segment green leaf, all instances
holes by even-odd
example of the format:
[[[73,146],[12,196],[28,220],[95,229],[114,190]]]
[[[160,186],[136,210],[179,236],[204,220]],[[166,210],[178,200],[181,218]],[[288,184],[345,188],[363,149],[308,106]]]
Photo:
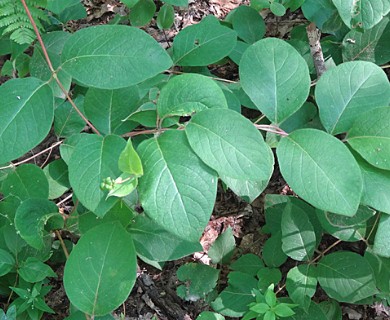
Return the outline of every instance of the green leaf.
[[[46,8],[56,14],[59,20],[65,23],[70,20],[76,20],[86,18],[87,15],[86,10],[82,3],[78,0],[65,0],[60,1],[54,0],[48,0]]]
[[[281,230],[277,232],[272,234],[272,236],[268,239],[266,241],[263,247],[262,253],[262,257],[266,265],[270,267],[279,267],[286,262],[286,261],[288,257],[287,256],[282,249],[282,235]]]
[[[7,274],[15,267],[15,262],[16,264],[14,257],[8,252],[6,250],[0,249],[0,275],[1,277]]]
[[[316,99],[319,109],[321,122],[327,131],[333,135],[347,131],[351,128],[355,120],[365,112],[381,106],[387,106],[390,101],[390,85],[386,75],[381,68],[372,63],[363,61],[352,61],[340,65],[329,70],[321,76],[316,86],[315,93]]]
[[[167,29],[171,28],[174,22],[175,16],[175,14],[173,6],[167,3],[165,3],[160,9],[158,14],[157,17],[157,25],[159,29]]]
[[[230,269],[235,271],[239,271],[254,276],[256,275],[259,269],[264,268],[264,264],[260,258],[260,257],[254,254],[250,253],[249,254],[245,254],[241,256],[234,262],[230,265]]]
[[[259,280],[257,286],[262,292],[266,291],[269,287],[271,285],[272,285],[276,284],[280,282],[282,278],[282,275],[280,270],[276,268],[263,268],[258,271],[257,276]]]
[[[67,295],[72,304],[82,311],[91,315],[104,315],[112,311],[125,301],[129,294],[135,282],[136,276],[136,255],[133,243],[131,237],[125,230],[119,222],[114,222],[101,225],[90,230],[80,238],[77,244],[72,251],[65,266],[64,275],[64,286]]]
[[[45,174],[49,184],[49,199],[54,199],[58,198],[66,192],[70,187],[68,176],[68,168],[66,164],[62,159],[58,159],[53,161],[46,166],[43,170]]]
[[[44,81],[48,81],[51,88],[52,88],[54,96],[65,100],[65,94],[54,79],[52,79],[52,73],[49,68],[40,46],[38,44],[34,47],[34,51],[30,63],[30,75]],[[57,69],[61,63],[61,55],[64,44],[71,34],[63,31],[55,31],[53,32],[42,34],[42,39],[49,57],[54,69]],[[71,76],[59,68],[56,73],[56,74],[61,83],[66,91],[69,91],[71,84]]]
[[[115,90],[104,90],[92,88],[89,89],[85,97],[84,107],[86,116],[102,134],[117,134],[119,135],[127,133],[131,131],[137,126],[136,123],[129,121],[122,121],[138,108],[138,103],[141,97],[137,86],[133,86]]]
[[[234,252],[235,246],[235,240],[232,229],[229,227],[226,231],[219,235],[215,242],[211,246],[208,252],[209,257],[210,257],[213,264],[217,264],[220,263],[225,264],[229,263],[232,256]]]
[[[31,246],[39,250],[43,249],[45,247],[45,243],[43,237],[49,233],[43,229],[48,221],[48,220],[56,216],[61,217],[58,211],[58,207],[52,202],[45,199],[37,199],[31,198],[23,201],[16,211],[15,222],[15,228],[23,239]]]
[[[390,200],[387,191],[390,187],[390,172],[386,170],[379,169],[369,164],[361,157],[357,154],[354,154],[362,173],[363,183],[363,191],[362,196],[361,203],[374,208],[380,211],[390,214]]]
[[[203,19],[200,23],[186,27],[175,37],[173,44],[173,59],[177,65],[184,66],[206,66],[217,62],[228,55],[234,48],[236,44],[236,32],[229,28],[221,25],[215,17],[207,16],[209,17]]]
[[[269,310],[269,311],[266,312],[264,316],[263,320],[274,320],[276,319],[276,315],[275,315],[274,311]]]
[[[237,272],[230,272],[228,276],[228,287],[222,291],[215,301],[211,303],[212,308],[223,315],[231,317],[241,317],[244,313],[248,311],[248,304],[256,300],[252,294],[252,290],[257,287],[257,282],[255,278],[245,273]]]
[[[364,257],[370,265],[374,272],[375,277],[377,286],[380,291],[384,293],[390,293],[390,259],[379,256],[373,253],[372,249],[368,248],[365,252]]]
[[[276,295],[273,290],[274,286],[275,285],[271,285],[266,291],[264,297],[266,302],[270,307],[274,307],[275,306],[277,301],[276,296]]]
[[[275,314],[280,317],[289,317],[295,314],[295,312],[286,304],[282,303],[277,305],[276,305],[274,309]]]
[[[131,9],[133,7],[140,1],[138,0],[121,0],[121,2],[125,4],[127,7]]]
[[[126,145],[124,149],[121,153],[118,160],[118,168],[123,172],[139,177],[143,175],[143,169],[141,160],[138,154],[133,147],[131,139],[128,139]]]
[[[238,37],[247,43],[252,44],[257,41],[263,38],[265,33],[266,29],[264,21],[259,12],[252,8],[248,6],[240,6],[235,9],[232,16],[231,21],[233,28],[237,33]]]
[[[350,1],[340,0],[332,0],[338,11],[343,21],[350,29],[357,28],[362,28],[366,30],[370,29],[378,23],[390,10],[390,3],[386,0],[378,0],[374,1],[366,0],[355,1],[349,0]]]
[[[269,183],[269,179],[265,180],[254,181],[250,180],[242,180],[230,178],[231,177],[220,176],[221,179],[227,186],[230,189],[237,195],[242,198],[245,202],[251,203],[262,193]],[[274,157],[273,156],[271,149],[269,149],[270,157]]]
[[[286,9],[283,4],[280,3],[276,1],[272,1],[270,5],[270,9],[273,14],[277,16],[282,16],[286,13]]]
[[[316,247],[316,234],[306,212],[297,206],[289,203],[286,207],[283,213],[281,222],[282,238],[282,248],[285,253],[294,260],[303,261],[311,259]]]
[[[31,77],[20,79],[12,79],[1,85],[0,90],[0,151],[0,163],[5,163],[21,156],[40,143],[48,134],[52,124],[54,113],[54,100],[52,90],[48,84],[36,78]]]
[[[259,110],[266,115],[271,122],[278,124],[293,114],[301,107],[308,97],[310,85],[310,79],[309,70],[307,64],[300,54],[290,45],[282,40],[274,38],[268,38],[258,41],[246,50],[241,59],[240,64],[240,76],[242,87]]]
[[[386,170],[390,170],[390,128],[388,125],[390,118],[390,108],[388,107],[377,108],[369,111],[357,118],[347,136],[347,140],[351,147],[355,150],[368,162],[375,167]],[[390,85],[389,87],[389,93],[390,91]]]
[[[168,55],[153,38],[137,28],[120,25],[101,25],[82,29],[73,34],[65,44],[61,58],[63,63],[62,68],[78,81],[87,86],[105,89],[117,89],[131,86],[150,78],[167,69],[172,65],[172,61]]]
[[[247,48],[250,46],[249,44],[241,41],[237,41],[235,48],[230,52],[229,57],[232,61],[238,65],[240,65],[240,63],[242,56]]]
[[[129,15],[130,21],[132,25],[136,27],[140,27],[145,25],[149,23],[152,19],[156,10],[156,5],[155,5],[153,0],[141,0],[143,1],[138,1],[132,8]]]
[[[319,320],[335,320],[337,319],[335,318],[328,318],[325,313],[319,305],[313,301],[310,305],[309,309],[307,311],[302,308],[298,308],[294,309],[295,314],[288,318],[290,320],[314,320],[312,319]],[[336,320],[341,320],[342,319],[338,319]]]
[[[161,118],[174,115],[190,115],[195,112],[199,112],[209,108],[227,109],[228,107],[223,91],[213,80],[205,76],[197,74],[183,74],[172,79],[162,88],[157,104],[157,108],[160,119]]]
[[[281,140],[277,149],[277,153],[281,172],[286,181],[299,196],[317,208],[348,216],[353,216],[356,212],[360,201],[362,190],[362,179],[360,171],[356,161],[343,143],[336,138],[319,130],[311,129],[301,129],[294,132]],[[327,191],[325,194],[323,190]]]
[[[167,131],[158,137],[147,140],[140,144],[138,151],[144,167],[144,176],[139,179],[139,193],[140,201],[147,215],[166,230],[180,237],[193,242],[198,240],[208,222],[213,209],[216,195],[217,183],[216,174],[201,161],[191,149],[186,139],[184,131]]]
[[[390,49],[387,49],[380,44],[386,43],[388,48],[388,44],[390,41],[390,26],[388,17],[384,17],[377,25],[370,29],[363,32],[356,30],[352,30],[346,34],[343,40],[342,49],[343,61],[363,60],[373,62],[379,65],[385,63],[390,60]]]
[[[180,267],[177,271],[177,276],[180,281],[185,282],[189,282],[189,285],[182,285],[177,288],[177,292],[180,297],[187,301],[196,301],[200,299],[204,299],[208,293],[209,293],[214,289],[217,284],[218,279],[220,271],[211,267],[210,266],[196,263],[189,263]]]
[[[184,240],[162,228],[162,227],[146,216],[138,215],[135,219],[134,223],[130,224],[129,231],[133,239],[137,253],[151,260],[160,262],[161,261],[170,261],[179,259],[192,253],[202,251],[202,247],[199,242],[191,242],[184,239]]]
[[[381,215],[374,241],[373,252],[378,255],[383,257],[390,258],[390,249],[389,245],[390,231],[390,216],[387,214],[381,214]]]
[[[326,256],[319,261],[317,270],[318,272],[318,280],[321,286],[330,297],[340,302],[354,303],[365,298],[372,296],[378,292],[376,288],[372,269],[366,260],[361,256],[353,252],[339,251]]]
[[[351,242],[363,240],[365,237],[367,226],[367,221],[374,216],[376,212],[368,207],[360,206],[354,216],[350,217],[343,216],[336,214],[328,212],[324,212],[317,210],[317,215],[324,230],[333,236],[344,241],[349,241]]]
[[[273,169],[273,157],[269,151],[269,147],[265,143],[262,136],[249,120],[232,110],[212,109],[208,109],[196,114],[187,126],[185,131],[187,135],[191,147],[202,160],[221,175],[235,179],[256,181],[261,180],[269,180],[271,174]]]
[[[97,215],[101,217],[111,208],[112,208],[117,200],[113,198],[106,199],[106,194],[100,189],[100,185],[103,180],[108,177],[114,178],[119,176],[121,172],[118,168],[118,159],[122,151],[125,147],[125,140],[117,136],[111,135],[104,137],[93,135],[83,136],[77,145],[69,161],[69,179],[74,192],[82,204]]]
[[[318,28],[322,30],[324,23],[330,20],[333,15],[338,12],[336,8],[332,2],[332,0],[306,0],[302,5],[302,10],[305,17],[310,21],[315,23]]]
[[[48,181],[42,169],[35,165],[31,164],[24,164],[17,167],[13,172],[9,173],[5,179],[2,184],[2,192],[5,197],[14,196],[21,200],[26,200],[30,198],[48,198],[49,190],[49,186]]]
[[[19,267],[18,273],[22,279],[26,281],[31,283],[38,282],[43,280],[47,277],[57,277],[56,273],[46,264],[34,257],[28,257],[27,260],[22,263],[20,269]]]
[[[199,314],[199,316],[195,319],[198,320],[225,320],[225,319],[222,315],[208,311],[204,311]]]
[[[298,304],[307,311],[311,303],[311,297],[313,297],[316,291],[317,285],[316,271],[313,265],[303,264],[290,269],[287,275],[286,284],[286,289],[290,297],[294,302]]]
[[[188,6],[188,0],[163,0],[164,3],[168,3],[175,6],[184,7]]]
[[[268,304],[264,303],[258,303],[251,307],[250,306],[250,310],[260,314],[263,314],[267,312],[270,308],[270,306]]]
[[[54,116],[54,128],[55,134],[59,137],[68,137],[74,134],[81,132],[85,126],[85,122],[68,101],[66,101],[60,105],[55,109]],[[84,103],[84,97],[80,95],[74,99],[74,102],[80,111],[83,113],[84,109],[83,107]]]
[[[131,174],[125,173],[124,173],[114,180],[115,183],[113,188],[111,189],[107,195],[106,199],[107,199],[112,196],[119,197],[125,197],[132,193],[136,188],[138,185],[138,178]]]
[[[82,140],[82,138],[88,136],[88,134],[86,133],[78,133],[80,134],[75,134],[69,137],[65,140],[63,142],[60,146],[60,153],[61,157],[68,166],[69,164],[70,159],[73,152],[78,142]]]

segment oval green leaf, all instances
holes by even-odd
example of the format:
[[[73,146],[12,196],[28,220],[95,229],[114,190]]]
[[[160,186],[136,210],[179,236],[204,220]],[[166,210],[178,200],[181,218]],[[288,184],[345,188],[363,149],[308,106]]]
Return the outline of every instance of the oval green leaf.
[[[381,214],[380,220],[379,222],[377,231],[375,237],[373,251],[380,256],[388,258],[390,258],[390,249],[389,245],[390,231],[390,216],[387,214]]]
[[[165,3],[160,9],[158,14],[157,17],[157,24],[160,30],[161,29],[169,29],[173,25],[175,17],[175,14],[173,6],[167,3]]]
[[[85,122],[68,101],[67,101],[56,107],[54,114],[54,128],[55,134],[59,137],[67,137],[81,132],[85,126]],[[84,114],[84,96],[78,95],[74,100],[74,102],[80,111]]]
[[[368,30],[377,24],[390,10],[390,4],[388,0],[361,0],[357,1],[353,0],[332,0],[338,11],[344,23],[351,29],[355,28]]]
[[[82,204],[97,215],[101,217],[111,208],[112,208],[117,200],[112,197],[106,200],[106,193],[100,189],[100,185],[104,178],[110,177],[114,179],[119,176],[121,172],[118,167],[118,159],[126,144],[124,139],[117,136],[111,135],[104,137],[93,135],[88,135],[82,137],[74,150],[69,162],[69,180],[75,194]]]
[[[373,272],[367,260],[356,253],[343,251],[339,251],[326,256],[319,261],[317,269],[318,275],[318,280],[321,286],[330,297],[340,302],[354,303],[365,298],[370,297],[378,292],[375,285],[374,276]]]
[[[132,25],[136,27],[140,27],[145,25],[149,23],[153,17],[155,12],[156,12],[156,6],[153,0],[141,0],[143,1],[138,1],[132,8],[129,15],[130,21]]]
[[[285,254],[297,261],[305,261],[310,260],[316,247],[316,234],[308,216],[301,208],[291,203],[288,203],[282,214],[281,226],[282,234],[282,248]]]
[[[238,37],[247,43],[252,44],[257,41],[263,38],[266,30],[266,27],[263,19],[259,12],[252,8],[248,6],[240,6],[235,9],[232,16],[231,21],[233,28],[237,33]]]
[[[7,251],[3,249],[0,249],[0,276],[3,276],[9,273],[15,266],[16,261],[15,260],[13,256]]]
[[[48,198],[49,192],[49,186],[48,181],[42,169],[35,165],[31,164],[25,164],[18,167],[12,172],[8,174],[6,178],[2,184],[2,192],[6,198],[11,195],[16,197],[23,201],[32,198]]]
[[[363,113],[371,109],[388,105],[390,101],[390,85],[386,75],[381,68],[370,62],[360,61],[352,61],[337,66],[324,73],[317,83],[315,91],[316,100],[319,108],[321,122],[326,130],[333,135],[347,131],[350,129],[354,121]]]
[[[242,87],[247,94],[261,112],[264,113],[271,122],[278,124],[293,114],[301,107],[308,97],[310,86],[310,78],[308,66],[303,57],[290,45],[282,40],[274,38],[267,38],[257,42],[247,49],[240,60],[240,70],[239,70]]]
[[[52,91],[48,84],[36,78],[30,77],[21,79],[12,79],[0,86],[0,151],[0,163],[5,163],[21,156],[39,144],[48,134],[51,127],[54,115],[54,99]]]
[[[132,86],[152,77],[169,68],[172,64],[172,60],[159,44],[150,36],[139,29],[133,27],[118,25],[103,25],[101,26],[91,27],[80,30],[73,34],[65,44],[61,58],[62,60],[62,68],[78,81],[87,86],[105,89],[115,89]]]
[[[221,25],[215,17],[209,16],[199,23],[194,25],[189,26],[182,30],[175,38],[173,44],[173,59],[177,65],[184,66],[206,66],[217,62],[228,55],[234,49],[237,40],[236,32],[229,28]]]
[[[210,78],[199,74],[185,74],[173,78],[162,88],[157,104],[157,108],[160,118],[172,115],[191,115],[192,113],[201,111],[208,108],[228,108],[225,96],[221,88]]]
[[[108,223],[95,227],[82,236],[72,251],[65,266],[64,275],[64,286],[68,297],[72,304],[82,311],[91,315],[104,315],[112,311],[125,301],[129,294],[134,284],[136,277],[136,254],[131,236],[125,230],[119,222]]]
[[[268,180],[273,170],[273,157],[263,138],[259,132],[250,121],[234,111],[227,109],[207,109],[195,115],[185,129],[191,147],[202,160],[209,166],[215,170],[222,176],[227,176],[234,179],[258,181],[261,180]]]
[[[89,89],[85,97],[84,108],[86,116],[102,134],[117,134],[119,135],[130,132],[138,125],[134,122],[130,121],[122,121],[138,108],[138,103],[141,98],[137,86],[130,87],[114,90],[105,90],[93,88]]]
[[[357,211],[362,192],[362,179],[360,170],[354,158],[345,145],[336,138],[322,131],[314,129],[301,129],[294,132],[287,137],[281,139],[277,149],[277,153],[281,172],[286,181],[299,196],[314,206],[320,209],[337,213],[342,215],[353,216]]]
[[[381,108],[377,108],[365,113],[356,120],[348,134],[347,140],[351,147],[355,150],[368,162],[375,167],[386,170],[390,170],[390,128],[389,124],[390,118],[390,107],[385,107]]]
[[[139,181],[139,197],[146,214],[153,220],[168,231],[191,242],[198,241],[211,215],[216,197],[217,179],[216,173],[204,164],[191,149],[188,143],[184,131],[167,131],[157,138],[150,139],[140,144],[138,151],[144,167],[144,174]]]
[[[31,246],[39,250],[43,249],[45,246],[44,236],[48,234],[44,229],[46,224],[49,219],[55,216],[59,216],[58,207],[51,201],[44,199],[27,199],[21,203],[16,212],[15,219],[15,228],[23,239]]]

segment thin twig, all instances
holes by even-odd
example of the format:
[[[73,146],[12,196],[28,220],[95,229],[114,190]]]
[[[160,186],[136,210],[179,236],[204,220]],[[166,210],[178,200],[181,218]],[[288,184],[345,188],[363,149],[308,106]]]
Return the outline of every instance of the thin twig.
[[[144,134],[153,134],[163,132],[171,129],[167,128],[161,128],[159,129],[152,129],[144,130],[134,131],[127,133],[121,136],[126,137],[132,137]]]
[[[320,78],[322,74],[326,71],[326,68],[322,50],[321,43],[320,45],[321,32],[316,26],[314,23],[310,23],[306,28],[308,38],[310,47],[311,54],[314,62],[315,70],[316,68],[317,77]]]
[[[378,213],[373,226],[372,227],[366,239],[367,244],[368,242],[368,241],[372,234],[379,220],[381,214],[379,213]]]
[[[315,262],[321,258],[330,250],[341,242],[343,241],[339,239],[339,240],[336,241],[322,252],[321,254],[316,257],[311,261],[310,260],[310,264],[314,263]]]
[[[11,168],[13,168],[19,165],[27,162],[34,159],[35,158],[40,155],[47,152],[48,151],[50,151],[55,147],[61,144],[64,141],[58,141],[51,146],[30,157],[26,159],[20,161],[16,163],[11,164],[7,166],[1,167],[0,170]]]
[[[381,66],[382,69],[385,69],[390,68],[390,64],[386,65]]]
[[[46,48],[44,44],[39,31],[35,22],[25,1],[26,0],[21,0],[22,4],[24,8],[36,35],[46,61],[53,78],[54,78],[61,90],[65,95],[67,99],[72,106],[80,116],[86,123],[96,134],[101,135],[100,133],[89,121],[82,113],[78,108],[70,96],[68,92],[64,87],[58,78],[47,52]]]
[[[288,133],[278,127],[277,127],[273,125],[264,125],[254,124],[257,129],[261,130],[278,134],[282,136],[288,136]]]
[[[60,201],[56,204],[58,207],[60,206],[67,201],[73,197],[73,193],[72,193],[65,198]]]
[[[55,230],[56,235],[61,245],[63,251],[66,258],[67,260],[69,257],[69,253],[64,242],[60,233],[58,230]]]

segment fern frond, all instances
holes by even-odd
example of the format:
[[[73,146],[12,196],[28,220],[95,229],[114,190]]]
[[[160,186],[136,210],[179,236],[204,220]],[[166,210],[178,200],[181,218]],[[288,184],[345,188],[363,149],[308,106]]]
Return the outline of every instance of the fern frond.
[[[5,27],[2,34],[10,34],[10,39],[11,39],[20,44],[30,43],[35,40],[35,35],[31,24],[20,0],[0,0],[0,28]],[[37,26],[41,31],[43,28],[41,21],[48,21],[48,18],[42,9],[46,6],[48,0],[26,0],[27,5],[33,18]]]

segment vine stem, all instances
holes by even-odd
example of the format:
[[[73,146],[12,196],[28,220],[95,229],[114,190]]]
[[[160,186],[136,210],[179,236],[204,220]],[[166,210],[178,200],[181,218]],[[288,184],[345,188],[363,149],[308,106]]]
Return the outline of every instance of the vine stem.
[[[58,230],[55,230],[55,233],[61,245],[63,251],[66,258],[67,260],[69,257],[69,253],[64,242],[60,233]]]
[[[61,82],[58,78],[55,70],[50,59],[46,49],[37,26],[25,1],[26,0],[20,0],[23,6],[31,24],[37,37],[37,39],[41,47],[44,56],[50,71],[53,77],[63,93],[64,93],[66,98],[72,106],[80,116],[86,123],[96,134],[101,135],[100,133],[92,124],[82,113],[78,108]]]
[[[214,80],[223,82],[235,84],[240,82],[236,81],[220,78],[216,77],[206,76],[207,77]],[[164,72],[166,73],[179,75],[181,74],[185,74],[185,72],[178,71],[172,70],[165,70]]]
[[[19,165],[27,162],[34,159],[35,158],[42,154],[48,152],[46,151],[50,151],[57,146],[61,144],[62,144],[63,141],[58,141],[51,146],[45,149],[30,157],[19,162],[8,165],[9,166],[0,167],[0,170],[8,169],[9,168],[13,168]]]
[[[272,125],[266,125],[254,124],[254,125],[257,129],[273,133],[278,134],[282,136],[288,136],[288,133],[276,126]]]

